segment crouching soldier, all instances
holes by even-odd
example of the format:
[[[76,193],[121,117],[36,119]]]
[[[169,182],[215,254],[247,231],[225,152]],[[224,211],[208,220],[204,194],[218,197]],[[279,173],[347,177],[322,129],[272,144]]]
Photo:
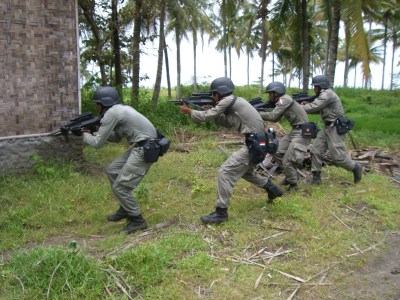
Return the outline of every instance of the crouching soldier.
[[[104,145],[107,141],[114,142],[118,142],[125,138],[130,143],[131,147],[111,163],[107,169],[107,173],[110,183],[112,191],[119,202],[119,209],[107,218],[109,222],[116,222],[125,219],[129,220],[127,226],[122,229],[122,233],[130,234],[138,230],[146,229],[147,225],[141,213],[141,209],[132,193],[132,191],[141,181],[152,165],[152,163],[146,162],[144,155],[144,146],[147,140],[153,139],[157,139],[157,130],[147,118],[130,106],[119,103],[119,95],[116,89],[112,87],[101,87],[94,93],[93,100],[96,104],[96,109],[99,114],[103,116],[100,122],[101,124],[98,130],[94,135],[89,132],[83,132],[83,141],[95,148],[99,148]]]
[[[190,108],[184,103],[179,110],[183,114],[191,114],[191,119],[195,122],[201,122],[214,121],[218,124],[228,128],[233,128],[245,136],[249,137],[256,133],[265,133],[265,126],[261,117],[255,108],[246,100],[240,97],[233,95],[234,85],[230,78],[222,77],[214,80],[211,84],[211,88],[212,97],[216,104],[213,108],[203,111],[197,111]],[[217,224],[228,220],[228,209],[233,189],[239,179],[242,178],[257,186],[266,189],[270,203],[274,199],[283,195],[283,191],[272,183],[269,179],[260,175],[255,172],[256,163],[251,160],[248,146],[243,146],[229,157],[221,166],[218,172],[217,180],[218,188],[218,197],[215,206],[215,211],[208,215],[201,217],[201,221],[205,224]]]
[[[307,113],[319,113],[324,124],[324,128],[319,132],[317,137],[313,142],[311,149],[311,155],[312,163],[311,168],[313,176],[312,183],[317,184],[321,182],[321,172],[323,161],[323,156],[328,149],[333,163],[353,173],[354,183],[360,182],[362,178],[362,167],[347,156],[345,146],[345,132],[346,126],[341,126],[341,120],[344,119],[344,111],[341,101],[337,95],[330,87],[330,83],[328,77],[324,75],[319,75],[312,78],[312,83],[315,93],[318,97],[314,101],[303,106]]]
[[[267,121],[274,122],[281,120],[282,116],[286,118],[292,127],[291,131],[279,140],[279,146],[274,158],[275,160],[283,171],[285,177],[281,185],[288,185],[288,191],[298,189],[298,181],[297,166],[301,166],[307,152],[307,148],[311,141],[310,137],[303,137],[302,132],[302,125],[308,123],[308,118],[307,114],[301,105],[295,101],[288,95],[286,93],[286,89],[283,83],[279,82],[272,82],[265,88],[269,96],[269,101],[274,102],[276,105],[272,111],[268,112],[260,112],[262,119]]]

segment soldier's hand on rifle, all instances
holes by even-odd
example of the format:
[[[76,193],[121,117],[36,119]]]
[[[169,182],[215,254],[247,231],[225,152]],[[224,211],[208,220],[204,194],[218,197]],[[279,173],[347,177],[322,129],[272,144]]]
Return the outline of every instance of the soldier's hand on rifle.
[[[191,107],[190,109],[186,103],[183,103],[180,107],[180,113],[183,114],[191,114],[192,110]]]
[[[91,130],[87,128],[81,128],[81,130],[82,132],[91,133]]]

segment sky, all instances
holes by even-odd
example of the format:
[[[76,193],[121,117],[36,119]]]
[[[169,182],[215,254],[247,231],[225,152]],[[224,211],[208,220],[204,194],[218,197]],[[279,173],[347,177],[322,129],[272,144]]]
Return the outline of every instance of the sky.
[[[215,41],[210,44],[205,40],[203,50],[201,45],[198,45],[197,54],[197,83],[209,83],[215,78],[224,76],[224,68],[223,53],[215,50]],[[147,53],[141,55],[141,67],[140,74],[142,77],[145,73],[151,78],[139,84],[150,88],[154,86],[157,63],[157,52],[158,42],[156,41],[152,44],[148,44],[148,48],[143,50]],[[188,85],[192,83],[193,69],[193,53],[192,46],[190,41],[184,40],[181,45],[181,85]],[[236,86],[242,86],[247,84],[247,57],[243,54],[238,58],[236,52],[232,52],[232,80]],[[177,79],[176,72],[176,47],[172,38],[167,42],[170,49],[169,54],[170,78],[172,86],[176,86]],[[382,82],[382,64],[378,65],[371,64],[372,84],[372,89],[380,89]],[[261,60],[256,54],[250,63],[250,84],[255,83],[260,76],[261,68],[260,64]],[[355,72],[353,68],[349,73],[348,86],[352,88],[356,80],[356,87],[362,87],[362,75],[360,65]],[[265,64],[264,78],[265,80],[264,87],[272,81],[272,62],[270,55]],[[344,63],[338,63],[336,68],[335,77],[335,86],[343,86]],[[387,90],[390,86],[390,75],[391,45],[389,45],[387,52],[387,62],[385,76],[385,84],[384,86]],[[165,63],[164,63],[162,80],[161,84],[162,88],[167,86]],[[290,84],[291,87],[299,87],[298,81],[295,81]],[[282,75],[279,77],[275,77],[275,81],[283,81]],[[395,73],[400,73],[400,68],[395,66]],[[398,58],[399,51],[395,54]],[[397,57],[395,64],[399,61]]]

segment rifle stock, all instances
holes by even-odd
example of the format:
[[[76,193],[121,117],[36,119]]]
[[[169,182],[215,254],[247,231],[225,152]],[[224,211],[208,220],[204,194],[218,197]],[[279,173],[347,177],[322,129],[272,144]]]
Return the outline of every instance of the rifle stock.
[[[300,92],[296,92],[292,94],[292,96],[293,100],[301,104],[303,102],[312,102],[318,97],[317,95],[311,96],[309,96],[307,91],[302,91]]]
[[[263,102],[261,97],[257,97],[252,99],[248,102],[258,111],[264,111],[275,108],[276,104],[274,102],[270,101],[267,101]]]

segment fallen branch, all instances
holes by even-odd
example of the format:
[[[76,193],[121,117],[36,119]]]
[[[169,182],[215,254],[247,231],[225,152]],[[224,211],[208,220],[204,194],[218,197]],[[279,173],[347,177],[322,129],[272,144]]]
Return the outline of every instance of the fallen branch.
[[[363,250],[359,249],[359,251],[358,252],[347,255],[345,256],[348,257],[355,256],[361,254],[363,254],[368,251],[375,249],[376,247],[384,242],[384,240],[383,240],[378,243],[371,246]]]
[[[297,285],[297,287],[289,297],[287,300],[289,300],[293,299],[294,296],[297,292],[300,287],[300,285]]]
[[[368,219],[369,219],[369,217],[357,211],[345,204],[343,204],[345,207],[358,214]]]

